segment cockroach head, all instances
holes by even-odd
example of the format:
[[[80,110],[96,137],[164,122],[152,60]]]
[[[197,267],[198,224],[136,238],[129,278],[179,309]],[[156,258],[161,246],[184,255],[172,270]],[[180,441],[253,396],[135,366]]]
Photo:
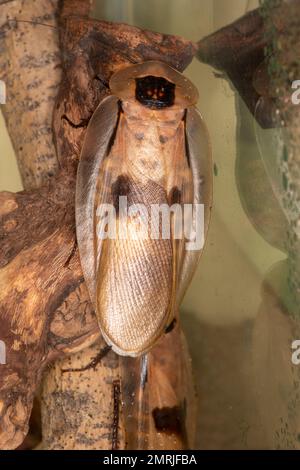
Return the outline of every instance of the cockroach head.
[[[195,105],[198,100],[198,92],[195,86],[185,77],[182,74],[166,64],[158,61],[150,61],[135,65],[130,66],[115,73],[110,80],[110,86],[111,92],[123,101],[136,101],[149,108],[156,109],[164,109],[172,106],[176,107],[185,108]]]
[[[158,77],[151,75],[147,75],[147,76],[135,79],[136,83],[135,96],[136,100],[140,102],[141,104],[150,108],[159,109],[167,107],[174,105],[175,97],[175,84],[162,77]]]

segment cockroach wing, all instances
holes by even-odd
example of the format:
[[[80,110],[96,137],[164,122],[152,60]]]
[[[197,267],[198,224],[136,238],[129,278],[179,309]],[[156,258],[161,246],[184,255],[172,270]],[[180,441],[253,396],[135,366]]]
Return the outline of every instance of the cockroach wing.
[[[173,257],[171,239],[153,239],[149,236],[135,239],[136,227],[135,218],[122,215],[120,210],[117,216],[117,230],[118,234],[127,227],[129,235],[124,237],[108,238],[102,241],[98,240],[98,244],[101,250],[99,258],[99,268],[97,280],[97,315],[102,334],[105,339],[119,355],[138,356],[146,353],[155,343],[162,334],[168,323],[172,310],[172,300],[175,289],[173,281]],[[128,150],[123,133],[121,116],[115,143],[109,156],[110,168],[103,171],[103,179],[112,181],[113,193],[117,195],[123,194],[125,190],[128,198],[128,206],[132,207],[135,203],[140,204],[149,211],[150,204],[154,203],[167,202],[166,193],[159,185],[149,179],[145,185],[141,186],[135,183],[129,170],[129,165],[122,165],[118,158],[121,153],[126,163],[126,154]],[[141,210],[140,224],[147,226],[147,214]],[[111,200],[107,197],[101,199],[101,203]],[[127,168],[128,173],[125,177],[124,170]],[[119,162],[118,169],[115,162]]]
[[[96,305],[96,282],[98,267],[94,248],[95,238],[94,230],[95,224],[95,201],[100,169],[108,150],[109,144],[117,126],[119,110],[118,102],[118,98],[114,96],[109,96],[102,101],[95,111],[89,123],[86,133],[78,168],[76,190],[76,222],[77,240],[79,248],[80,258],[85,280],[89,291],[92,302]]]
[[[205,239],[207,234],[210,217],[212,202],[212,182],[213,178],[212,173],[212,160],[210,140],[206,126],[200,114],[196,108],[191,107],[187,109],[186,118],[186,146],[188,150],[193,181],[193,187],[194,193],[193,204],[204,204],[204,221],[203,234]],[[202,249],[200,250],[185,250],[184,252],[181,270],[179,277],[179,283],[177,291],[177,300],[179,306],[181,302],[195,271]],[[197,224],[195,211],[194,209],[192,223],[192,232],[194,233],[200,228]]]

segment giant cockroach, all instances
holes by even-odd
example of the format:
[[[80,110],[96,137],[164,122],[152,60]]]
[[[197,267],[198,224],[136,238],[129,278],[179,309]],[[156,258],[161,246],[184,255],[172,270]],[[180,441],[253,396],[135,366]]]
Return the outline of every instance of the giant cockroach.
[[[161,236],[156,238],[135,236],[140,229],[136,221],[136,213],[129,217],[120,212],[120,197],[126,197],[129,205],[134,204],[147,209],[154,205],[204,205],[205,234],[208,225],[212,194],[211,156],[208,134],[200,115],[195,108],[198,98],[197,88],[185,77],[163,62],[150,61],[121,69],[112,76],[109,84],[112,95],[103,100],[94,113],[87,128],[78,169],[76,204],[76,216],[77,238],[83,271],[96,312],[101,331],[108,344],[120,355],[137,356],[144,354],[153,346],[177,313],[179,305],[195,269],[201,250],[187,251],[183,238],[176,237],[176,220],[173,216],[169,240]],[[107,226],[107,207],[113,207],[116,215],[115,237],[110,237],[103,228]],[[142,208],[139,212],[139,224],[146,224]],[[195,216],[190,227],[195,233]],[[100,208],[105,207],[105,217]]]

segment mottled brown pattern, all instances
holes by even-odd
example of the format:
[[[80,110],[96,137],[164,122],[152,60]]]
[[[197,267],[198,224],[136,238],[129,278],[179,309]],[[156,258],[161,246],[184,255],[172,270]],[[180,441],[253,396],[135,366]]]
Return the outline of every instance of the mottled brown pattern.
[[[41,0],[24,1],[18,0],[1,5],[0,18],[0,26],[1,30],[0,45],[1,56],[0,65],[0,77],[6,82],[8,99],[6,105],[1,107],[12,141],[20,170],[24,187],[29,188],[37,187],[52,178],[58,169],[57,155],[53,144],[52,121],[53,103],[57,94],[61,77],[61,63],[57,32],[52,27],[34,26],[21,20],[36,21],[54,26],[56,22],[57,1]],[[11,52],[13,46],[14,53]],[[47,93],[42,92],[47,89]]]

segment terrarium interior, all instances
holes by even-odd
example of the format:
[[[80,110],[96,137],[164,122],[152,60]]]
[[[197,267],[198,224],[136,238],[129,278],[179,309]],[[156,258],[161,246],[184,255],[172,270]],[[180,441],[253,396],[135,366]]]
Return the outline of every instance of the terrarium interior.
[[[222,449],[299,448],[300,418],[299,414],[300,394],[300,367],[292,363],[292,342],[298,339],[299,329],[295,318],[296,310],[289,287],[288,244],[286,237],[291,219],[281,199],[281,188],[276,192],[276,153],[278,149],[272,142],[279,133],[278,127],[263,130],[226,75],[195,58],[184,72],[199,89],[198,108],[208,128],[212,148],[214,177],[213,184],[213,211],[206,244],[195,275],[182,304],[180,314],[193,362],[194,375],[198,396],[196,449]],[[260,5],[257,0],[150,0],[143,2],[136,0],[96,0],[93,14],[94,18],[126,23],[142,28],[167,34],[177,35],[196,42],[229,24]],[[13,150],[1,115],[0,130],[1,153],[0,166],[0,191],[20,191],[22,186]],[[278,138],[280,143],[284,140],[284,129]]]

